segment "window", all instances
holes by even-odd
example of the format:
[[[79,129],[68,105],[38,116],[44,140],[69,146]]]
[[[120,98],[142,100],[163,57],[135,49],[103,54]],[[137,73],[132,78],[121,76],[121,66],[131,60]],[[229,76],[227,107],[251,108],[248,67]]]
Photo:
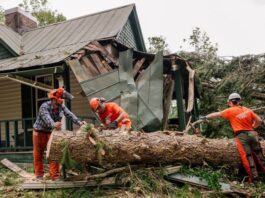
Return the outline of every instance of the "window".
[[[42,103],[49,100],[48,97],[48,96],[47,92],[39,89],[36,89],[36,108],[37,114]],[[36,82],[42,83],[46,85],[48,85],[52,87],[53,87],[54,83],[53,75],[51,73],[50,75],[36,76]]]

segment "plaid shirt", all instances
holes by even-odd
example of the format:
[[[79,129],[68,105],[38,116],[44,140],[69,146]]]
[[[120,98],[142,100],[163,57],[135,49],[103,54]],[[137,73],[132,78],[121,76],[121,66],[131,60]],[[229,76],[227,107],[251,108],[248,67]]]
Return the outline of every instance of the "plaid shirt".
[[[62,118],[63,114],[68,118],[72,120],[75,124],[79,125],[79,122],[80,120],[64,105],[63,104],[59,106],[57,111],[55,112],[52,110],[54,109],[51,101],[47,101],[42,104],[39,110],[39,112],[36,121],[33,126],[34,129],[36,130],[49,132],[52,131],[54,123],[56,122],[60,122]]]

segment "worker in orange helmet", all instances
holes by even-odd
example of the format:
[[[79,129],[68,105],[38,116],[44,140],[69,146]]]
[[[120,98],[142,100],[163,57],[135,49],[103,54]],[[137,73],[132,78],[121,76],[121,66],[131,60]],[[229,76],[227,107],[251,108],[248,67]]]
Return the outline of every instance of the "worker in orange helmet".
[[[80,126],[87,123],[79,120],[63,103],[63,99],[68,99],[70,100],[74,97],[70,93],[66,92],[63,88],[59,88],[50,91],[48,95],[49,101],[44,102],[40,107],[36,121],[33,126],[33,153],[35,174],[37,179],[43,179],[44,171],[43,160],[44,150],[45,150],[50,136],[53,129],[60,130],[61,128],[61,120],[63,114],[68,118],[74,123]],[[49,162],[49,170],[52,180],[58,180],[60,175],[59,172],[59,164],[56,162]]]
[[[124,127],[125,129],[129,130],[131,127],[131,121],[128,115],[125,111],[125,110],[120,107],[120,106],[113,102],[107,102],[106,99],[102,98],[92,98],[89,103],[92,110],[97,113],[101,121],[106,129],[115,129]]]
[[[240,105],[241,97],[238,93],[233,93],[229,95],[227,102],[230,107],[220,112],[211,113],[206,116],[202,117],[203,120],[210,119],[218,117],[222,117],[230,122],[232,128],[235,136],[237,149],[241,160],[244,167],[246,171],[249,176],[248,182],[250,183],[258,181],[258,177],[257,166],[260,168],[265,176],[265,158],[263,155],[258,137],[258,133],[254,129],[261,125],[262,121],[260,117],[254,113],[251,109],[244,107]]]

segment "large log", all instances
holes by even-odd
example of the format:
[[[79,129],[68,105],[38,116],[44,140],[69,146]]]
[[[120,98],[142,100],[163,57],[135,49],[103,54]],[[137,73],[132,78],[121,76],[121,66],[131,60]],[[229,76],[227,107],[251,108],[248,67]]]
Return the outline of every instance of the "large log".
[[[113,166],[127,165],[128,163],[133,164],[166,164],[180,162],[178,163],[187,164],[198,165],[206,163],[213,165],[226,165],[230,167],[237,167],[240,163],[238,152],[237,152],[234,139],[209,139],[202,137],[198,137],[195,135],[179,135],[179,133],[169,131],[165,132],[142,133],[142,132],[121,133],[113,131],[102,131],[97,134],[97,139],[102,142],[108,147],[105,151],[102,161],[102,165],[110,164]],[[47,156],[50,161],[59,161],[62,157],[63,142],[68,142],[70,154],[73,160],[79,163],[99,164],[95,142],[89,140],[86,134],[84,133],[77,134],[72,132],[54,131],[51,136],[47,150]]]

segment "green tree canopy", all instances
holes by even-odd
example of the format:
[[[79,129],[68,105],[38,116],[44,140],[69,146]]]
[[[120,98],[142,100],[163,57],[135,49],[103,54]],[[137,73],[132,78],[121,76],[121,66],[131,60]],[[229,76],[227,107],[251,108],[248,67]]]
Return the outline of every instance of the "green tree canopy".
[[[164,54],[170,54],[170,49],[169,51],[168,44],[166,42],[166,38],[162,36],[156,36],[152,37],[149,37],[148,40],[148,52],[151,53],[156,53],[160,51],[163,51]]]
[[[0,5],[0,23],[3,23],[4,21],[4,10]]]
[[[23,8],[26,11],[31,12],[32,15],[36,17],[39,23],[39,26],[43,26],[63,21],[67,20],[66,19],[66,17],[62,14],[57,12],[59,11],[55,10],[52,10],[47,7],[48,0],[23,0],[23,2],[18,5]]]

